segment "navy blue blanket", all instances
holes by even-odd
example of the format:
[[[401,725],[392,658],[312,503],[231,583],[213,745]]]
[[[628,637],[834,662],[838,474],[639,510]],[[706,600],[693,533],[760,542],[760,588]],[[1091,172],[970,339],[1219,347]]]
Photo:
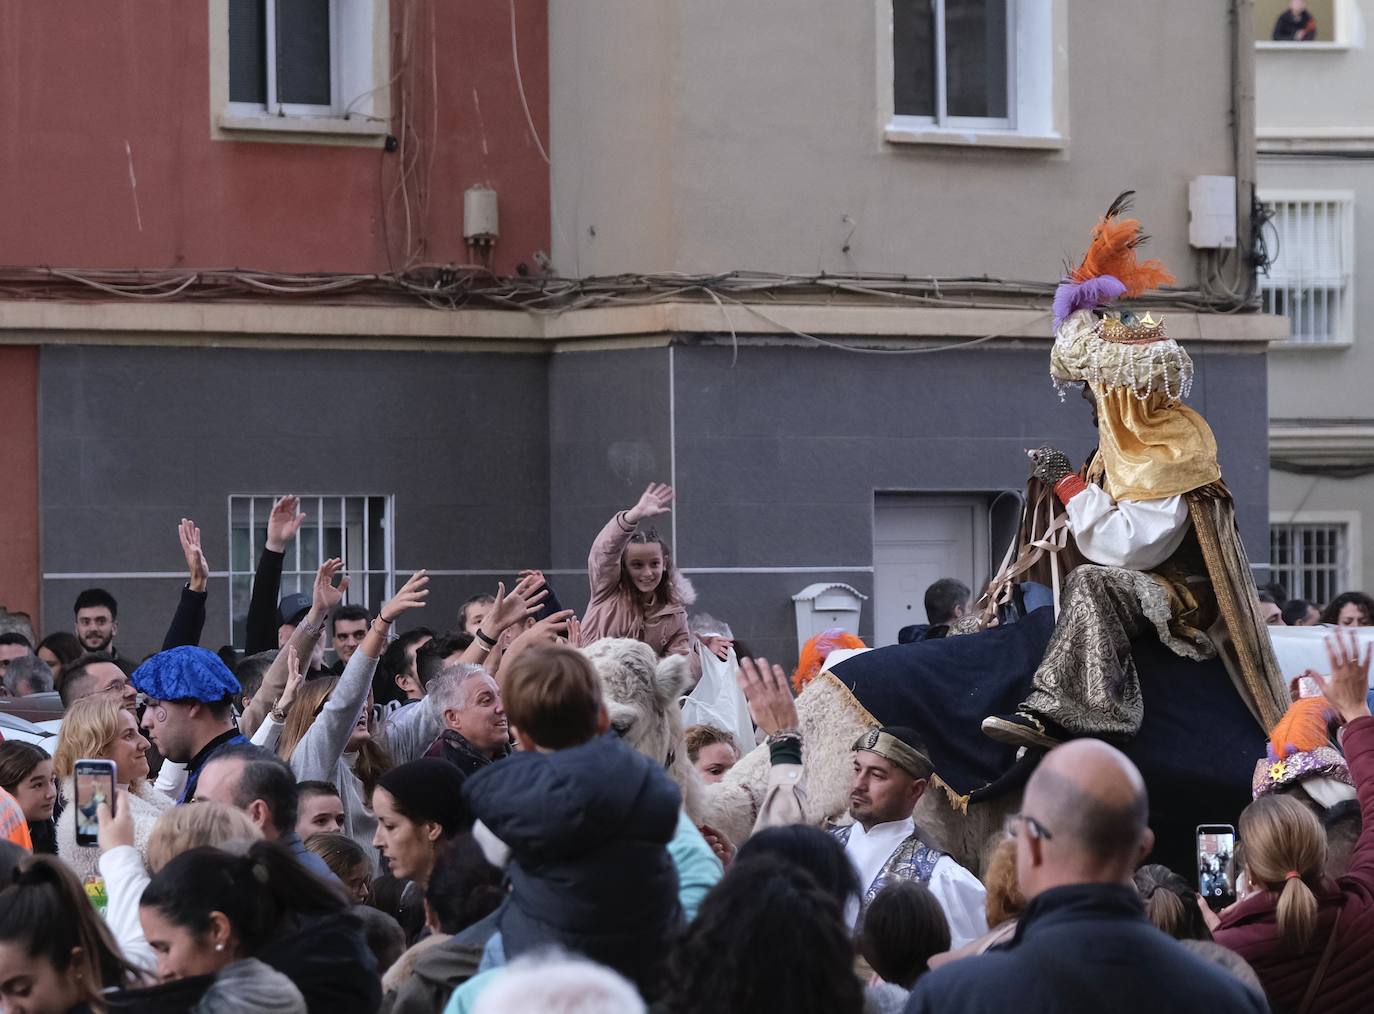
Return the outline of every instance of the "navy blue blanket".
[[[833,672],[881,724],[909,726],[923,735],[939,775],[960,794],[972,794],[1004,777],[1014,764],[1015,750],[983,736],[979,727],[986,716],[1011,712],[1023,700],[1053,628],[1050,610],[1042,607],[1016,623],[975,634],[877,649],[837,665]],[[1192,879],[1193,828],[1202,823],[1234,823],[1249,800],[1254,763],[1265,754],[1265,734],[1243,703],[1221,661],[1194,662],[1178,658],[1151,635],[1133,644],[1145,705],[1145,719],[1137,738],[1122,747],[1141,769],[1151,794],[1151,824],[1159,840],[1153,860],[1166,863]]]

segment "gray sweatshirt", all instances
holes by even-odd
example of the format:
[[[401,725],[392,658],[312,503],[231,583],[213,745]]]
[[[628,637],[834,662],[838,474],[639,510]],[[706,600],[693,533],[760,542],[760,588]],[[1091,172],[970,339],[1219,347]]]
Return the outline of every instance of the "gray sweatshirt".
[[[295,748],[290,759],[290,766],[298,781],[321,780],[335,784],[344,805],[345,817],[344,832],[372,856],[376,819],[365,803],[363,784],[354,772],[345,751],[360,712],[366,701],[378,660],[368,656],[359,648],[351,657],[324,707]],[[421,757],[443,728],[429,698],[395,712],[383,727],[382,734],[392,762],[398,764]]]
[[[376,819],[365,803],[363,785],[343,756],[359,714],[364,706],[378,659],[367,656],[360,647],[351,657],[323,708],[291,753],[289,764],[298,781],[321,780],[335,784],[344,806],[345,820],[344,832],[372,856]]]

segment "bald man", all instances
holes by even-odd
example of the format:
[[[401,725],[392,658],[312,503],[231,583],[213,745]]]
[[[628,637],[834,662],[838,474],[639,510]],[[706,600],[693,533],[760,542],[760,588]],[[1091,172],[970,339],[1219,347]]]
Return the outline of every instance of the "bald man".
[[[1147,824],[1148,800],[1144,783],[1133,763],[1115,748],[1096,740],[1080,739],[1052,750],[1026,784],[1022,812],[1008,819],[1008,831],[1016,837],[1018,881],[1028,901],[1012,941],[1003,949],[950,963],[922,977],[911,995],[905,1014],[945,1011],[976,1014],[1014,1009],[1020,1014],[1109,1010],[1116,1014],[1187,1014],[1259,1014],[1269,1009],[1264,999],[1225,971],[1198,958],[1149,923],[1129,878],[1155,844]]]

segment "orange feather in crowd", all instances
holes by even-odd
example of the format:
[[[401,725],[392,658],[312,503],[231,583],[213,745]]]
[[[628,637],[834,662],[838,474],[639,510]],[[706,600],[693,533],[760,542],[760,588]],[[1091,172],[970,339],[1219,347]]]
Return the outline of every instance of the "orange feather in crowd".
[[[1275,760],[1282,760],[1295,753],[1304,753],[1331,743],[1329,724],[1334,712],[1326,698],[1320,696],[1303,698],[1293,703],[1271,732],[1270,745]]]
[[[792,676],[792,684],[796,692],[800,693],[809,682],[819,674],[828,655],[833,651],[840,649],[854,649],[867,647],[860,638],[840,628],[831,628],[813,637],[806,642],[801,653],[798,665]]]

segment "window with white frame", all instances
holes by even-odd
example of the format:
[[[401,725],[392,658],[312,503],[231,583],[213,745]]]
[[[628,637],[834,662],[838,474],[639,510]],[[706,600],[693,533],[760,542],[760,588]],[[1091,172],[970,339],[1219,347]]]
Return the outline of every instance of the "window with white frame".
[[[350,581],[345,602],[367,606],[374,614],[394,591],[394,498],[389,495],[302,495],[299,507],[307,516],[295,539],[285,549],[280,594],[310,593],[318,567],[326,559],[340,557]],[[257,562],[266,540],[266,523],[276,497],[269,495],[234,495],[229,497],[230,622],[234,645],[245,644],[246,620]]]
[[[1006,127],[1011,125],[1012,35],[1008,28],[1008,0],[893,0],[893,64],[894,114],[940,125],[959,126],[970,122],[982,126]]]
[[[1324,193],[1265,191],[1260,197],[1271,217],[1270,238],[1275,247],[1267,275],[1260,278],[1264,311],[1287,316],[1290,322],[1290,343],[1297,345],[1347,344],[1353,340],[1354,204],[1350,192]]]
[[[210,0],[212,41],[211,96],[219,129],[310,130],[383,134],[389,111],[386,82],[388,5],[385,0]]]
[[[1273,580],[1284,586],[1290,596],[1322,605],[1349,588],[1350,570],[1349,524],[1345,522],[1272,522],[1270,526],[1270,573]]]
[[[881,65],[891,70],[883,105],[891,112],[886,132],[889,140],[919,139],[922,135],[982,133],[1056,136],[1053,105],[1054,79],[1053,2],[1046,0],[878,0],[890,9],[891,37]]]

